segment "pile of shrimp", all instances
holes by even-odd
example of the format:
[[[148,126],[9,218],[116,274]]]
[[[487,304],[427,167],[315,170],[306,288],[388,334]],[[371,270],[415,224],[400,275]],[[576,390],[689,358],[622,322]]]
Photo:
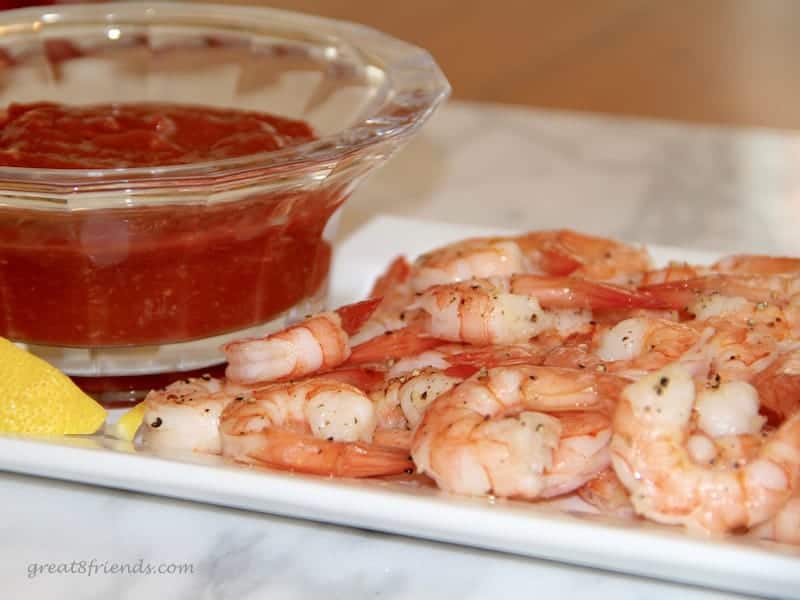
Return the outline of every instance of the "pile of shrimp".
[[[521,236],[468,239],[433,250],[411,262],[399,256],[376,282],[370,299],[315,315],[269,336],[233,341],[223,347],[228,363],[224,380],[207,377],[179,381],[147,395],[142,437],[147,446],[219,454],[238,463],[337,477],[404,478],[456,494],[536,501],[575,495],[598,512],[624,519],[645,519],[710,534],[738,534],[800,545],[800,259],[753,255],[729,256],[709,266],[678,263],[655,269],[645,248],[565,230],[532,232]]]

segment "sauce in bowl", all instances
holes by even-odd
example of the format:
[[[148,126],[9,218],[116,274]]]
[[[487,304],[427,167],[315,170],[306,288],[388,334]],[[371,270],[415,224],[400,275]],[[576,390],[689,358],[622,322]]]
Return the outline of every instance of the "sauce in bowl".
[[[0,336],[37,345],[90,348],[166,344],[211,337],[267,322],[321,289],[329,269],[331,250],[322,233],[327,222],[346,195],[341,189],[327,189],[252,193],[234,202],[154,205],[80,211],[49,211],[6,208],[0,210]],[[40,103],[10,106],[0,128],[0,166],[67,169],[116,168],[203,162],[279,149],[315,138],[307,123],[254,112],[164,104],[139,104],[76,106]]]
[[[101,169],[162,166],[204,162],[275,150],[313,140],[315,136],[307,123],[268,114],[237,110],[159,103],[117,104],[74,106],[44,103],[11,104],[0,121],[0,166],[66,169]]]

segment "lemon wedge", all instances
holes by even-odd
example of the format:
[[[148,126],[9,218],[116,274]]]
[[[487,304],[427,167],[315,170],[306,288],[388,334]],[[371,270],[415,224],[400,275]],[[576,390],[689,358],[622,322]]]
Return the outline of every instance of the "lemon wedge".
[[[120,417],[118,421],[112,427],[107,427],[106,432],[119,440],[132,441],[134,438],[138,429],[142,423],[145,411],[145,402],[142,401]]]
[[[80,390],[67,376],[45,361],[19,348],[7,339],[0,337],[0,432],[51,435],[78,434],[92,434],[100,428],[106,419],[106,410],[99,404]]]

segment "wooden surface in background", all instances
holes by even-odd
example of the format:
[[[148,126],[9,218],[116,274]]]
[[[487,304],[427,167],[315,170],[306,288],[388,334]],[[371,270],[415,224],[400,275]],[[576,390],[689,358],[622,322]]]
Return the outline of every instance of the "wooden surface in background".
[[[427,48],[436,57],[451,81],[457,98],[707,122],[800,129],[800,68],[795,64],[800,56],[800,0],[397,0],[390,2],[371,0],[234,0],[230,3],[266,5],[361,22]]]

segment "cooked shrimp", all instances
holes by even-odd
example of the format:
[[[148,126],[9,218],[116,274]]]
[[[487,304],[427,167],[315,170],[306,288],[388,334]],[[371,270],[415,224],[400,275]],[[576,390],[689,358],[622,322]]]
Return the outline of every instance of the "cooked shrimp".
[[[648,271],[643,274],[641,281],[641,285],[652,285],[698,278],[709,274],[709,268],[696,265],[691,265],[685,262],[671,262],[665,267]]]
[[[453,366],[453,356],[458,354],[464,346],[459,344],[453,344],[451,345],[441,345],[431,350],[427,350],[415,355],[404,357],[394,362],[390,363],[389,372],[390,377],[400,377],[416,371],[432,368],[443,372]]]
[[[794,257],[783,257],[763,255],[749,255],[743,254],[727,256],[713,264],[711,268],[716,271],[724,273],[731,273],[765,275],[800,273],[800,258]]]
[[[149,448],[158,451],[166,449],[177,450],[188,450],[216,454],[220,452],[219,418],[224,408],[234,396],[224,390],[222,381],[208,377],[181,380],[173,383],[162,389],[149,392],[144,400],[145,408],[143,419],[143,444]]]
[[[417,259],[411,269],[412,291],[420,292],[434,285],[463,282],[472,279],[526,273],[557,276],[572,275],[599,281],[615,281],[627,283],[650,266],[650,257],[645,249],[628,245],[612,240],[582,234],[568,230],[532,232],[514,237],[473,238],[457,242],[428,252]],[[395,266],[394,272],[400,271],[400,266]]]
[[[655,297],[665,308],[686,309],[690,310],[698,303],[707,303],[718,302],[719,309],[712,314],[720,314],[728,299],[743,299],[750,302],[783,305],[787,304],[791,298],[800,292],[800,277],[780,274],[762,275],[718,274],[657,284],[640,286],[639,291]],[[724,297],[715,299],[714,295]],[[709,306],[717,308],[713,303]]]
[[[530,232],[515,239],[529,262],[537,270],[531,271],[550,275],[582,277],[590,280],[623,283],[637,282],[643,272],[651,268],[651,259],[646,249],[629,245],[613,240],[583,234],[568,230]]]
[[[758,538],[787,544],[800,545],[800,494],[795,494],[795,496],[789,499],[774,517],[751,530],[751,535]]]
[[[413,467],[405,450],[372,444],[376,425],[375,408],[368,396],[358,388],[338,382],[319,378],[296,383],[276,384],[252,391],[248,396],[237,398],[227,406],[221,417],[222,454],[239,462],[322,475],[353,477],[366,477],[402,473]]]
[[[740,322],[715,317],[705,321],[704,326],[713,327],[714,332],[705,344],[706,353],[710,360],[708,376],[712,382],[729,381],[749,381],[775,360],[781,346],[779,339],[784,337],[782,332],[778,337],[772,335],[778,333],[778,328],[765,328],[756,326],[753,322]]]
[[[435,286],[422,293],[417,300],[417,305],[427,313],[426,329],[431,336],[448,340],[482,345],[495,344],[508,344],[525,341],[550,327],[551,322],[535,298],[508,293],[502,281],[490,281],[485,279],[462,283]],[[584,320],[588,323],[588,315]]]
[[[623,385],[619,378],[563,369],[527,366],[489,368],[437,398],[428,408],[415,434],[411,452],[418,471],[432,477],[440,488],[457,493],[477,495],[490,494],[506,497],[537,498],[566,493],[578,487],[609,465],[606,447],[611,435],[610,422],[605,412]],[[570,412],[559,418],[552,413]]]
[[[413,302],[414,294],[410,281],[411,273],[411,266],[403,255],[392,260],[387,270],[376,280],[368,298],[379,299],[379,304],[367,321],[351,338],[351,345],[357,345],[387,332],[401,329],[414,322],[415,318],[413,311],[409,311],[406,307]]]
[[[555,330],[563,337],[588,331],[591,327],[592,309],[601,310],[609,308],[648,306],[654,301],[651,297],[621,287],[570,278],[523,275],[504,279],[494,278],[432,287],[420,294],[416,303],[430,316],[425,323],[428,333],[435,337],[480,345],[495,344],[511,344],[525,341],[546,331]]]
[[[777,424],[800,410],[800,349],[793,349],[778,357],[778,359],[754,377],[752,383],[758,391],[762,408],[769,418],[771,422]]]
[[[603,514],[620,517],[628,518],[636,516],[627,489],[622,485],[613,468],[609,467],[590,480],[578,489],[577,493],[580,498]]]
[[[282,331],[260,338],[251,338],[233,341],[222,347],[228,361],[226,377],[235,383],[249,383],[266,382],[309,375],[321,370],[335,367],[348,359],[351,351],[349,337],[361,327],[379,303],[378,298],[345,306],[333,312],[320,313]]]
[[[535,297],[543,307],[553,309],[571,309],[580,308],[596,310],[619,309],[657,309],[666,307],[662,301],[645,293],[621,286],[572,277],[556,277],[524,274],[512,276],[509,280],[508,289],[511,293]]]
[[[457,242],[429,252],[418,257],[412,268],[411,282],[413,291],[420,292],[432,286],[466,281],[476,278],[480,279],[495,276],[505,276],[525,272],[528,268],[523,254],[516,242],[508,238],[474,238]]]
[[[694,265],[683,262],[672,262],[666,267],[646,272],[642,279],[641,284],[656,284],[694,279],[715,274],[737,275],[772,275],[800,273],[800,258],[788,257],[778,257],[762,255],[731,255],[721,259],[710,266]]]
[[[402,308],[403,305],[407,304],[411,296],[409,282],[412,272],[411,266],[404,256],[398,256],[392,261],[387,269],[375,282],[369,294],[369,298],[382,298],[382,303],[375,312],[379,312],[388,305]]]
[[[691,529],[713,532],[726,532],[742,527],[751,527],[774,517],[796,489],[800,470],[800,415],[793,416],[765,438],[747,463],[718,464],[713,459],[714,447],[705,442],[727,436],[756,436],[762,433],[763,419],[758,416],[758,397],[753,387],[743,381],[724,384],[716,390],[696,391],[691,375],[681,365],[670,365],[633,383],[623,391],[614,419],[614,435],[611,445],[612,460],[616,473],[629,492],[636,512],[650,519],[667,524],[682,524]],[[692,433],[693,419],[699,429],[697,434]]]
[[[605,362],[608,370],[636,377],[685,357],[687,363],[692,362],[692,371],[697,374],[707,371],[709,360],[699,351],[702,344],[710,335],[703,336],[703,332],[698,328],[667,320],[638,317],[622,320],[612,327],[602,327],[597,330],[593,344],[593,351],[599,359]]]
[[[541,364],[550,351],[560,343],[561,339],[557,336],[548,336],[544,333],[534,341],[516,344],[472,347],[467,346],[446,356],[444,360],[450,366],[470,366],[477,370],[483,367],[510,366],[519,364],[534,365]]]
[[[681,323],[658,318],[636,317],[622,320],[615,324],[598,326],[590,346],[586,344],[556,349],[545,358],[544,365],[598,368],[635,379],[674,362],[679,362],[696,377],[708,379],[710,385],[736,380],[748,380],[772,361],[779,344],[772,338],[761,335],[750,327],[715,318],[702,322],[693,321]]]
[[[425,334],[422,326],[413,325],[394,331],[388,331],[383,334],[354,346],[348,359],[348,363],[353,364],[376,363],[390,361],[396,361],[403,358],[416,356],[426,351],[435,349],[447,343],[447,341]]]
[[[415,430],[421,419],[426,409],[434,400],[460,382],[461,378],[451,376],[437,369],[427,368],[402,376],[396,377],[388,381],[385,386],[369,394],[376,407],[378,425],[385,428]]]

